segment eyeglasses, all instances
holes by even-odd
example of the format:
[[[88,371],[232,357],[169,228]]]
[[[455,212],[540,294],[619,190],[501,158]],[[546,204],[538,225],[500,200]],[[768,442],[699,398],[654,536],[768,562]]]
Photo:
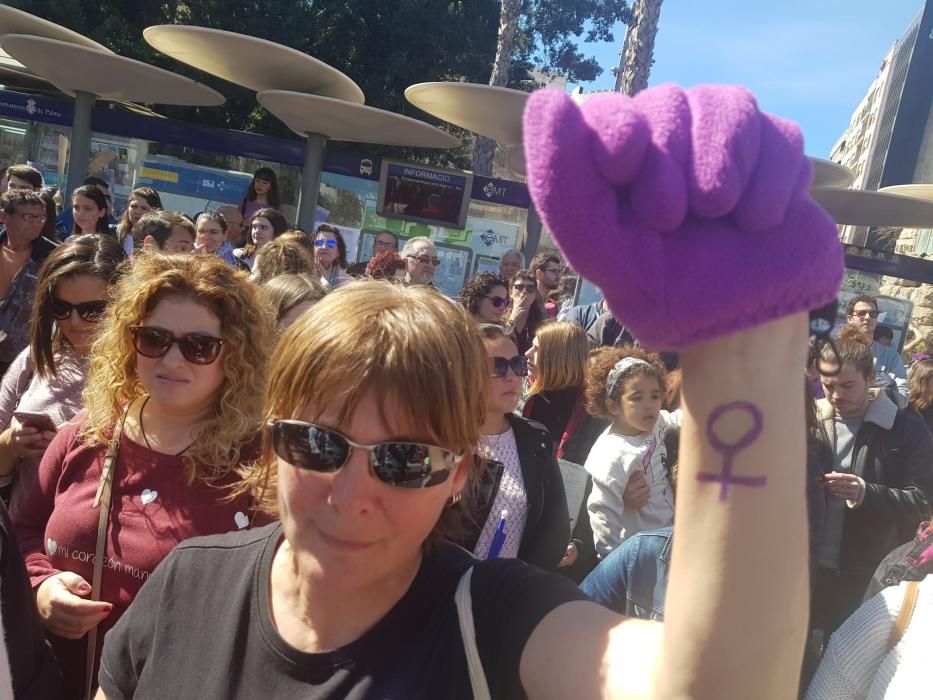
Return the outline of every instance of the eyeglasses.
[[[542,268],[541,271],[545,273],[558,273],[558,275],[561,271],[561,269],[559,268]]]
[[[131,328],[135,348],[140,355],[154,359],[164,357],[174,344],[178,344],[181,353],[185,360],[193,364],[204,365],[212,364],[219,356],[224,340],[207,335],[194,333],[178,337],[167,331],[156,327],[136,326]]]
[[[511,299],[507,297],[503,297],[487,295],[484,298],[488,299],[492,302],[493,306],[497,309],[504,307],[508,307],[511,303]]]
[[[60,321],[64,320],[70,317],[73,310],[77,311],[79,317],[83,320],[89,322],[96,322],[102,317],[106,310],[107,302],[104,300],[96,300],[73,304],[53,296],[51,299],[50,312],[53,318]]]
[[[524,377],[528,376],[528,359],[523,355],[516,355],[510,359],[498,356],[490,358],[491,362],[493,378],[503,378],[507,375],[509,368],[518,377]]]
[[[814,351],[817,358],[821,358],[824,347],[828,345],[834,358],[833,368],[827,370],[817,359],[817,370],[824,376],[835,376],[841,372],[843,362],[836,346],[831,336],[838,316],[838,302],[834,300],[822,307],[811,311],[809,315],[809,330]]]
[[[36,223],[43,224],[47,221],[47,216],[43,214],[39,215],[28,213],[24,213],[14,212],[14,216],[15,216],[21,219],[27,224],[31,225]]]
[[[374,243],[374,248],[384,249],[386,250],[390,249],[394,249],[397,245],[392,241],[380,241],[376,240]]]
[[[879,318],[880,312],[876,310],[861,310],[859,311],[853,311],[853,315],[862,318],[868,318],[875,319]]]
[[[371,470],[375,477],[385,484],[403,489],[417,489],[435,486],[446,481],[461,456],[448,449],[423,443],[396,441],[385,442],[373,445],[365,445],[354,442],[338,432],[309,423],[295,420],[279,420],[266,424],[271,433],[273,450],[279,458],[300,469],[322,473],[335,473],[346,464],[353,449],[368,451]]]
[[[521,284],[515,283],[517,284],[513,284],[513,289],[516,289],[520,291],[531,293],[536,291],[536,285],[529,283],[525,284]]]
[[[317,239],[313,242],[316,248],[332,248],[336,247],[337,243],[335,240],[327,239]]]
[[[441,261],[439,257],[433,256],[425,256],[407,255],[406,257],[413,259],[418,262],[422,264],[430,264],[436,267],[440,265]]]

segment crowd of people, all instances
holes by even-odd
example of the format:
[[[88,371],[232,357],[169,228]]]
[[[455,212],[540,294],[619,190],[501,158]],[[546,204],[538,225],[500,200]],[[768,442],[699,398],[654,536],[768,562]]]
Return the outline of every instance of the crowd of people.
[[[613,272],[593,275],[607,298],[574,307],[571,264],[586,266],[590,242],[561,220],[561,194],[534,177],[536,152],[529,150],[531,194],[567,254],[503,253],[499,270],[469,277],[455,301],[431,284],[441,261],[433,240],[377,231],[367,261],[351,265],[341,229],[325,222],[309,233],[291,226],[282,212],[275,171],[258,169],[241,204],[186,216],[165,210],[157,190],[139,186],[116,224],[106,185],[92,178],[74,191],[68,216],[58,214],[37,170],[19,164],[6,169],[0,197],[0,495],[0,588],[6,649],[0,656],[0,691],[31,698],[230,697],[732,697],[883,698],[918,681],[933,592],[921,582],[933,565],[933,359],[912,353],[907,363],[879,329],[878,299],[862,295],[847,302],[844,328],[832,336],[806,312],[819,305],[832,326],[841,263],[833,224],[799,187],[807,162],[791,144],[784,153],[784,200],[711,206],[719,184],[696,185],[689,207],[730,232],[756,207],[787,231],[798,225],[818,244],[826,280],[797,280],[793,298],[752,314],[737,303],[685,340],[671,301],[639,293],[642,317]],[[615,186],[635,189],[637,166],[605,176],[606,160],[626,150],[612,139],[573,145],[579,106],[560,106],[526,128],[526,137],[550,144],[554,167],[603,143],[591,166]],[[707,129],[728,128],[713,120],[681,135],[703,153]],[[612,99],[594,102],[586,129],[610,123],[594,110],[624,109]],[[706,108],[725,109],[741,95],[705,93]],[[793,241],[768,252],[767,261],[795,255]],[[694,237],[689,218],[662,228]],[[646,91],[682,110],[680,97]],[[706,288],[688,302],[701,314]],[[734,246],[708,231],[710,246]],[[623,246],[600,252],[618,262]]]

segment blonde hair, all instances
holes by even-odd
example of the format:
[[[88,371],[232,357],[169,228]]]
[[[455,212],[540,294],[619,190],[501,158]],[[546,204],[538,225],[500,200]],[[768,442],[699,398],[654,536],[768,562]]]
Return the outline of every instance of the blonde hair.
[[[146,319],[163,299],[180,297],[204,306],[220,319],[224,344],[221,358],[224,379],[217,396],[214,416],[198,431],[195,442],[185,455],[189,483],[197,480],[209,484],[225,477],[240,461],[240,451],[244,444],[255,438],[261,413],[261,396],[274,329],[271,313],[258,297],[257,289],[247,276],[215,256],[167,255],[157,252],[142,252],[114,287],[113,298],[100,325],[100,333],[92,348],[90,366],[84,394],[87,418],[81,430],[81,437],[88,445],[107,445],[116,422],[121,420],[128,405],[145,393],[137,373],[137,356],[130,329]]]
[[[589,342],[583,328],[575,324],[567,322],[553,322],[539,327],[535,335],[538,345],[538,353],[535,365],[536,377],[529,390],[529,396],[545,392],[584,386],[589,349]]]
[[[334,408],[337,424],[347,423],[363,399],[375,401],[384,422],[401,420],[418,432],[406,437],[422,439],[471,458],[485,415],[485,395],[488,378],[488,358],[477,326],[463,309],[427,287],[406,287],[378,281],[359,281],[332,291],[288,329],[280,340],[272,357],[263,420],[296,419],[310,406],[315,415]],[[277,463],[268,434],[265,430],[262,456],[256,468],[244,470],[239,491],[252,494],[263,511],[277,517]],[[467,487],[461,507],[445,509],[429,540],[457,536],[463,514],[469,513],[473,488]],[[470,483],[476,482],[474,465]]]

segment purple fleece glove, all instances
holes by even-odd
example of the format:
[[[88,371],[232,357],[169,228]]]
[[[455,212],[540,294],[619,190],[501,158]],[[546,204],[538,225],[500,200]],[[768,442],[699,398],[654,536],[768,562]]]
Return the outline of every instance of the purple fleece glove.
[[[540,90],[529,98],[524,114],[524,138],[529,188],[540,216],[575,269],[602,289],[612,311],[647,348],[677,350],[828,303],[837,294],[843,273],[843,255],[835,223],[808,195],[813,169],[804,155],[802,135],[796,125],[759,111],[754,97],[745,88],[708,85],[684,90],[672,84],[641,91],[634,99],[617,93],[598,94],[579,107],[564,91]]]

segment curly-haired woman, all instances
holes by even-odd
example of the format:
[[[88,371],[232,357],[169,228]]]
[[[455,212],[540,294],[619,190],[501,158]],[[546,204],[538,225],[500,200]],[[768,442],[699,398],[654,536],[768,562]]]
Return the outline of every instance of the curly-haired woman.
[[[460,302],[478,323],[504,323],[507,318],[511,301],[506,280],[491,272],[481,272],[468,279],[461,290],[460,297]]]
[[[374,279],[384,279],[393,282],[403,282],[405,277],[406,265],[404,261],[396,251],[386,251],[377,253],[365,264],[365,271],[366,275]]]
[[[213,256],[140,254],[129,272],[118,283],[94,347],[85,393],[86,413],[62,428],[49,446],[40,464],[37,487],[29,494],[15,524],[40,612],[61,664],[70,698],[85,692],[87,646],[96,643],[99,650],[105,632],[118,620],[154,569],[176,544],[190,537],[244,528],[249,524],[249,500],[229,497],[238,467],[257,453],[255,439],[260,422],[260,399],[273,330],[271,317],[246,275]],[[98,538],[101,521],[106,536]]]
[[[314,238],[315,256],[318,264],[321,268],[323,278],[331,288],[336,288],[349,282],[353,279],[347,272],[348,265],[346,244],[342,234],[337,227],[322,223],[316,230]]]

